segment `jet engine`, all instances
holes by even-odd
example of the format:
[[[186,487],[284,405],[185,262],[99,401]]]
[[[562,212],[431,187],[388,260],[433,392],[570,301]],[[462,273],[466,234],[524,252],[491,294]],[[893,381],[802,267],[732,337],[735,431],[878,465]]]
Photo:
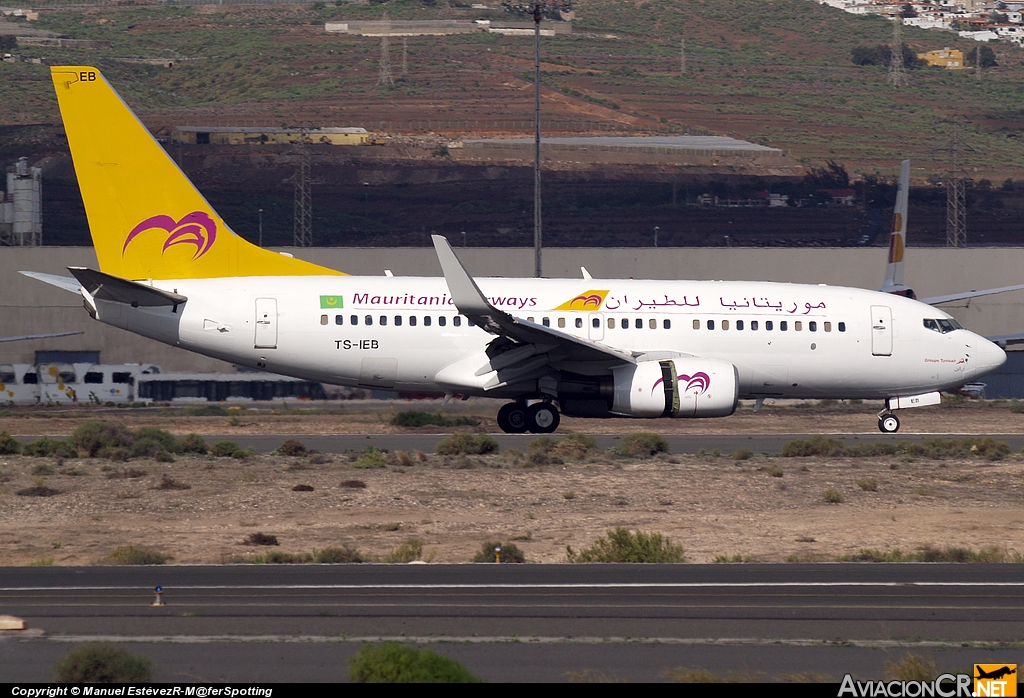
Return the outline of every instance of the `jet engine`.
[[[614,390],[610,412],[620,415],[642,417],[719,417],[731,415],[738,405],[738,371],[732,364],[714,360],[694,358],[679,358],[670,360],[642,362],[634,365],[626,365],[613,369]]]

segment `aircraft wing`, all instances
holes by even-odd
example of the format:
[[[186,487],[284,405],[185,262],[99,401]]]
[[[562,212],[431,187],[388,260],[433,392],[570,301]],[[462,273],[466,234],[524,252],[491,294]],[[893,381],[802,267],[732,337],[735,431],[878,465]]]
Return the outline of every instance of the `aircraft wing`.
[[[548,363],[557,367],[560,363],[593,362],[604,363],[609,366],[625,363],[636,363],[636,358],[633,354],[551,328],[514,317],[492,306],[481,291],[443,236],[433,235],[432,239],[452,298],[459,312],[491,334],[507,338],[520,345],[533,345],[533,351],[525,352],[527,356],[548,355]]]
[[[936,305],[961,300],[991,295],[1024,289],[1024,284],[989,289],[977,290],[927,298],[920,298],[919,301],[930,305]]]
[[[1009,345],[1024,344],[1024,334],[1006,334],[1008,335],[990,336],[985,338],[1003,348]]]
[[[82,334],[82,331],[68,331],[66,332],[29,335],[5,337],[0,337],[0,342],[6,342],[26,340],[42,339],[59,337]]]

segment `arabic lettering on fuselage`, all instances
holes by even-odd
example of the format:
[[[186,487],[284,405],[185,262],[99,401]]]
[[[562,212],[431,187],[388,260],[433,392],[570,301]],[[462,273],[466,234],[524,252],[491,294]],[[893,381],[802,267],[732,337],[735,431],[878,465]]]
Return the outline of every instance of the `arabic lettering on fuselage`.
[[[789,314],[797,314],[800,310],[800,306],[798,302],[793,302],[793,308],[785,310],[785,304],[781,302],[774,303],[765,297],[755,298],[749,299],[745,297],[739,300],[725,301],[724,297],[720,297],[720,305],[729,310],[734,310],[750,308],[752,307],[762,309],[772,309],[778,312],[786,312]],[[819,309],[825,310],[826,305],[823,301],[813,305],[809,302],[803,302],[804,311],[800,314],[809,314],[812,310]]]
[[[637,299],[632,306],[631,310],[641,310],[646,308],[655,309],[670,307],[700,307],[700,301],[699,296],[695,296],[692,300],[688,296],[684,296],[680,299],[671,298],[666,294],[663,295],[664,300],[653,299],[649,300]],[[625,306],[629,307],[630,302],[627,295],[623,295],[621,298],[616,296],[609,296],[605,303],[605,309],[613,311]]]

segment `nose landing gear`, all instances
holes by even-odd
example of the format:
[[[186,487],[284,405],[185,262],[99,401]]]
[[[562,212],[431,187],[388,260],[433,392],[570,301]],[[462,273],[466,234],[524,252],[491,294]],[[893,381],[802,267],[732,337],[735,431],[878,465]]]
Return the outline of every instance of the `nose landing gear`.
[[[896,415],[886,409],[879,413],[878,426],[879,430],[884,433],[896,433],[900,427],[900,421]]]
[[[559,412],[552,404],[541,402],[528,406],[520,402],[505,404],[499,411],[497,417],[498,426],[506,433],[523,433],[528,431],[532,433],[545,434],[554,432],[558,427],[560,420]]]

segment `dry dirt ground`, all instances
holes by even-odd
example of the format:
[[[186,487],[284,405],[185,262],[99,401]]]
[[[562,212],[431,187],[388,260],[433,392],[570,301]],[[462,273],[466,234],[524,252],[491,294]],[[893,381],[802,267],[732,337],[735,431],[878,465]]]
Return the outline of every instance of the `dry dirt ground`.
[[[743,461],[727,455],[690,456],[663,454],[656,458],[630,459],[597,452],[580,461],[535,466],[524,453],[509,451],[487,456],[445,457],[434,454],[389,454],[386,468],[357,469],[348,454],[324,454],[316,458],[261,455],[243,459],[177,456],[173,464],[144,459],[119,464],[104,460],[0,456],[0,565],[91,565],[122,545],[146,546],[171,555],[177,563],[219,563],[273,550],[297,554],[344,544],[381,558],[412,537],[422,540],[424,560],[467,562],[487,539],[516,543],[530,562],[565,562],[567,545],[584,548],[613,526],[660,532],[685,547],[687,559],[698,563],[733,554],[765,561],[832,559],[864,549],[913,551],[922,546],[998,547],[1010,552],[1024,552],[1024,460],[1015,453],[1001,461],[928,459],[897,456],[866,458],[788,458],[758,453]],[[99,417],[121,421],[131,427],[156,424],[177,433],[306,433],[403,431],[388,424],[389,414],[400,406],[365,409],[350,407],[305,413],[290,409],[232,411],[232,417],[190,417],[177,410],[13,410],[0,414],[0,429],[17,434],[68,434],[78,423]],[[875,427],[871,407],[863,406],[767,408],[755,416],[748,407],[729,420],[650,422],[564,420],[564,431],[632,431],[654,427],[664,431],[731,432],[869,432]],[[936,433],[1003,433],[1024,431],[1024,416],[1004,404],[915,410],[904,417],[905,429]],[[255,548],[241,544],[254,531],[278,537],[278,548]],[[42,482],[61,493],[47,497],[18,496],[17,492]],[[165,474],[191,489],[155,489]],[[842,503],[825,503],[823,493],[829,487],[841,492]],[[348,480],[362,481],[365,489],[342,486]],[[293,491],[299,484],[311,486],[313,491]],[[861,486],[874,480],[876,491]],[[134,468],[136,477],[119,477]]]

